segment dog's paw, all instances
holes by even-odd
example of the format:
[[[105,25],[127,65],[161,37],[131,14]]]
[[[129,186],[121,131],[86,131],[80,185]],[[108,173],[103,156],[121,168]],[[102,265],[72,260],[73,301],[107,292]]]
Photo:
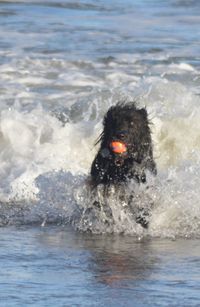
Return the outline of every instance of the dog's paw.
[[[147,229],[149,225],[149,223],[148,216],[139,215],[138,217],[137,215],[135,219],[136,223],[140,224],[143,228]]]
[[[150,209],[144,208],[143,208],[134,207],[130,208],[131,212],[136,223],[140,224],[143,228],[147,229],[149,225],[149,221],[151,214],[151,213]]]

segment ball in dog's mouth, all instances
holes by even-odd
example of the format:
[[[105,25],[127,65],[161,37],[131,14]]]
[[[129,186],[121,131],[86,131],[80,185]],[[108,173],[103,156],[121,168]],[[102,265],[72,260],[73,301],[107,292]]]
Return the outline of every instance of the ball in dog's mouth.
[[[117,140],[110,142],[110,147],[111,151],[115,154],[114,164],[118,167],[122,166],[124,162],[123,155],[124,157],[124,155],[127,151],[127,147],[125,143],[121,141],[115,141]]]
[[[112,141],[110,144],[110,148],[113,153],[118,154],[122,154],[126,152],[127,152],[127,148],[126,144],[121,141]]]

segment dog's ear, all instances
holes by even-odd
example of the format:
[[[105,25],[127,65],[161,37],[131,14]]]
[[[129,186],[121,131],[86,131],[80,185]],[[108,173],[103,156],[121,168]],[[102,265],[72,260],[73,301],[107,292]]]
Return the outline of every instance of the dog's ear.
[[[145,108],[143,108],[137,111],[142,115],[143,119],[145,119],[146,121],[148,114],[147,116],[147,112]]]
[[[107,112],[105,116],[104,115],[103,125],[106,126],[106,124],[111,123],[113,119],[113,115],[112,112],[113,114],[113,109],[115,108],[111,107],[110,108]]]

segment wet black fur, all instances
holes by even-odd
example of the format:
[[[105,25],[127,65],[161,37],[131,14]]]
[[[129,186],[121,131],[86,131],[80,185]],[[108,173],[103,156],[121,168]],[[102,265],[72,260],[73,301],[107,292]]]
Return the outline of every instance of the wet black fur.
[[[96,185],[101,184],[107,184],[120,182],[124,182],[130,179],[134,179],[138,182],[146,182],[146,169],[155,174],[156,174],[156,165],[154,161],[153,156],[151,133],[146,109],[137,109],[133,103],[131,104],[118,104],[110,108],[104,118],[103,125],[103,131],[97,143],[100,143],[100,148],[92,164],[91,171],[92,182]],[[123,141],[127,146],[127,153],[121,154],[116,154],[111,151],[109,144],[114,140]]]
[[[117,186],[122,183],[126,183],[128,180],[132,179],[139,183],[146,183],[146,171],[148,170],[154,174],[157,172],[155,163],[153,157],[152,141],[151,137],[150,124],[148,120],[147,112],[145,108],[139,109],[137,108],[134,103],[124,104],[119,102],[117,105],[110,108],[104,118],[103,123],[103,130],[96,144],[100,143],[100,148],[91,166],[91,176],[93,187],[102,184],[106,187],[111,184],[113,184]],[[123,141],[127,147],[127,152],[122,154],[114,154],[110,148],[111,141],[117,141]],[[141,208],[135,216],[136,221],[146,228],[148,225],[149,210],[141,210]],[[132,195],[130,198],[130,203],[132,200]]]

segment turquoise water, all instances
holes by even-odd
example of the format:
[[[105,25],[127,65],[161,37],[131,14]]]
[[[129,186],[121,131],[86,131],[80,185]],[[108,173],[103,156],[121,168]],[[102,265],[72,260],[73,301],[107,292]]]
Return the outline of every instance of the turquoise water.
[[[0,208],[0,257],[1,261],[0,276],[0,306],[200,306],[199,283],[200,271],[199,267],[200,199],[199,187],[200,155],[200,58],[199,54],[200,22],[200,2],[194,0],[94,1],[84,0],[14,1],[0,1]],[[130,213],[112,192],[106,201],[113,213],[113,220],[110,227],[105,222],[104,213],[93,210],[90,214],[85,214],[96,196],[90,194],[87,182],[90,166],[98,148],[94,144],[102,129],[102,119],[108,108],[120,100],[126,101],[135,100],[140,107],[146,106],[152,124],[151,128],[158,173],[156,178],[148,177],[148,186],[128,186],[126,194],[133,188],[136,196],[134,205],[147,206],[151,200],[154,204],[149,229],[145,230],[135,223]]]

